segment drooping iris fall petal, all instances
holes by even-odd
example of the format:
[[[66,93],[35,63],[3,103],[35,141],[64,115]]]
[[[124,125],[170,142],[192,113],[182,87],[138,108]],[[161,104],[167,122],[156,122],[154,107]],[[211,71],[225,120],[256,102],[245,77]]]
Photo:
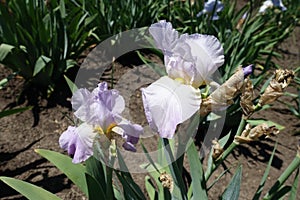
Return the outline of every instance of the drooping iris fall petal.
[[[150,86],[146,88],[142,88],[142,94],[146,117],[148,121],[151,128],[155,131],[159,133],[162,138],[172,138],[175,132],[177,125],[183,122],[188,119],[200,108],[201,98],[200,90],[195,88],[190,85],[186,85],[172,79],[167,76],[164,76],[150,85]]]
[[[92,126],[89,125],[85,123],[84,123],[79,126],[80,127],[75,127],[69,126],[67,130],[60,136],[59,141],[60,147],[64,149],[65,150],[67,150],[69,155],[73,155],[73,159],[72,162],[75,163],[79,163],[84,161],[88,158],[93,154],[93,140],[97,133],[93,131]]]

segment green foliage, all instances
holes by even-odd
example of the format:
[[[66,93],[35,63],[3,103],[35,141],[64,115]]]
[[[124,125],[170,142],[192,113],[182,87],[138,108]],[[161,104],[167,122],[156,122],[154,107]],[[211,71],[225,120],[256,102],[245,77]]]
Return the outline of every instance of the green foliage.
[[[10,68],[24,78],[28,87],[34,87],[39,89],[44,97],[49,96],[51,91],[56,87],[59,80],[63,79],[63,74],[67,73],[68,69],[74,66],[80,54],[91,44],[93,40],[89,40],[92,31],[86,28],[93,20],[82,13],[81,9],[74,6],[70,7],[68,3],[66,6],[64,0],[45,1],[31,0],[27,1],[23,0],[9,0],[0,5],[0,62]]]
[[[24,111],[32,109],[32,107],[30,106],[26,107],[20,108],[11,109],[3,111],[0,112],[0,118],[14,114],[21,112],[25,112]]]
[[[0,180],[14,189],[26,197],[26,198],[34,200],[40,199],[41,200],[61,200],[57,196],[49,192],[42,188],[36,186],[27,182],[8,177],[0,176]]]
[[[35,151],[40,155],[48,160],[52,163],[59,169],[75,184],[80,188],[82,192],[84,192],[87,196],[88,192],[88,189],[86,183],[85,177],[86,167],[81,164],[76,164],[72,163],[72,159],[68,156],[53,151],[41,149],[36,149]]]
[[[193,142],[189,147],[187,154],[190,165],[191,171],[192,183],[191,187],[194,188],[192,191],[194,197],[196,197],[204,200],[207,199],[208,199],[206,192],[206,184],[203,170],[202,165],[199,158],[198,153],[194,144]]]
[[[242,174],[242,166],[239,166],[235,174],[231,180],[231,181],[224,192],[222,196],[222,200],[238,200],[239,198],[240,189]]]
[[[108,37],[133,28],[138,28],[142,27],[149,26],[153,23],[158,20],[161,14],[162,10],[165,6],[165,1],[147,0],[136,1],[132,0],[125,1],[95,0],[72,0],[68,3],[74,5],[81,10],[86,15],[91,19],[93,19],[91,24],[89,26],[93,31],[93,35],[97,38],[99,42]]]
[[[68,70],[76,65],[76,61],[84,50],[89,49],[91,44],[95,44],[110,36],[129,29],[147,26],[159,19],[168,19],[180,32],[211,34],[216,36],[222,43],[226,57],[224,65],[220,69],[223,81],[227,80],[235,71],[238,66],[254,63],[256,72],[251,77],[256,88],[267,78],[270,67],[279,67],[273,63],[272,58],[280,58],[277,48],[279,44],[287,38],[298,22],[299,14],[299,3],[293,1],[289,4],[287,12],[279,12],[275,9],[269,11],[264,14],[258,14],[256,5],[251,1],[240,10],[236,10],[236,4],[229,1],[224,1],[225,6],[218,21],[213,21],[211,15],[195,16],[203,8],[202,1],[168,1],[144,0],[140,1],[78,0],[65,1],[61,0],[46,1],[32,0],[7,0],[5,4],[0,4],[0,61],[25,79],[27,87],[39,87],[47,97],[47,90],[52,92],[59,80],[64,78],[73,93],[77,89],[71,79],[67,77]],[[193,141],[186,141],[186,137],[182,137],[179,142],[177,152],[173,151],[175,144],[174,140],[163,139],[158,142],[158,156],[157,163],[152,160],[146,148],[142,145],[143,150],[150,162],[140,166],[147,170],[148,174],[145,178],[145,186],[150,199],[207,199],[207,192],[227,171],[222,172],[220,176],[215,179],[210,186],[206,185],[208,180],[216,169],[221,165],[238,144],[229,139],[231,135],[240,135],[245,128],[246,122],[254,126],[264,123],[282,130],[284,127],[268,120],[256,119],[241,119],[241,115],[236,115],[240,110],[238,100],[227,110],[229,120],[240,123],[238,129],[229,127],[224,137],[219,142],[221,147],[226,148],[217,160],[212,159],[213,147],[208,156],[207,167],[204,174],[202,163]],[[51,162],[58,168],[91,199],[143,199],[147,197],[131,175],[120,151],[116,150],[117,157],[108,155],[100,149],[104,146],[99,145],[96,150],[98,154],[90,157],[84,164],[73,164],[71,158],[62,154],[46,150],[39,149],[35,151]],[[298,154],[292,162],[267,193],[263,199],[278,199],[289,193],[291,200],[296,198],[299,175],[300,158]],[[37,199],[34,195],[43,196],[47,199],[56,199],[56,196],[28,183],[5,177],[0,177],[1,180],[28,198]],[[242,166],[239,166],[227,187],[223,192],[221,199],[238,199],[241,184]],[[275,153],[276,144],[262,179],[253,199],[259,199],[261,195],[268,176]],[[212,123],[215,119],[200,118],[196,116],[184,136],[191,136],[199,124]],[[183,179],[182,175],[184,171],[184,155],[179,154],[186,149],[191,179],[190,181]],[[149,66],[160,75],[165,75],[165,70],[153,65],[138,52],[139,57]],[[171,176],[173,184],[172,188],[168,188],[163,185],[160,176],[165,173]],[[300,95],[292,95],[298,102],[298,107],[289,107],[296,116],[300,115]],[[285,185],[286,180],[297,169],[297,173],[292,186]],[[29,108],[21,108],[0,113],[0,118],[7,115],[22,111]],[[109,167],[94,157],[98,156],[105,159],[110,156]],[[121,170],[112,169],[116,157]],[[1,88],[11,79],[7,77],[0,82]],[[261,94],[268,85],[271,78],[261,87]],[[242,24],[241,18],[246,13],[247,15]],[[300,83],[299,78],[295,81]]]
[[[265,170],[264,174],[262,178],[259,186],[253,198],[253,200],[259,200],[259,198],[261,194],[267,179],[270,171],[271,166],[275,153],[277,146],[278,142],[277,144],[277,141],[275,145],[272,153],[267,166]]]

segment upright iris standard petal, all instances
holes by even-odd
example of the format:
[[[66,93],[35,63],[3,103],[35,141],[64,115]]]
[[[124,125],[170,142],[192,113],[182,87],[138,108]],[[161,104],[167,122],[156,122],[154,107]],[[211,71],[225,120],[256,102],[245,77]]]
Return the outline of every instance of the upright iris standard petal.
[[[209,78],[224,62],[224,54],[223,49],[221,44],[216,37],[208,35],[192,34],[187,41],[187,42],[191,48],[191,53],[196,59],[196,71],[197,71],[195,75],[193,84],[196,88],[200,86],[202,83],[209,79]]]
[[[73,163],[79,163],[84,161],[88,158],[93,154],[93,142],[95,135],[96,137],[96,132],[94,132],[92,126],[89,125],[85,123],[84,123],[78,127],[73,127],[71,126],[60,136],[59,141],[60,147],[66,150],[67,150],[69,155],[73,155]]]
[[[97,88],[94,89],[92,93],[93,93],[95,99],[98,101],[102,102],[108,110],[112,111],[114,113],[121,114],[125,107],[125,103],[123,98],[119,93],[118,91],[114,89],[108,90],[107,83],[105,82],[101,82],[103,83],[99,83]]]
[[[71,100],[72,106],[72,108],[75,110],[79,109],[80,107],[85,105],[88,104],[89,101],[92,100],[92,96],[90,92],[86,89],[80,88],[82,89],[78,89],[73,95]]]
[[[172,138],[175,132],[177,125],[183,122],[189,118],[200,108],[201,98],[200,90],[195,88],[190,85],[186,85],[172,79],[166,76],[164,76],[146,88],[141,88],[142,92],[143,102],[147,119],[151,128],[155,131],[159,133],[162,138]]]
[[[178,38],[178,32],[174,29],[172,28],[172,24],[169,22],[164,21],[166,20],[161,20],[161,21],[150,26],[149,31],[153,38],[156,46],[157,48],[162,50],[165,53],[171,52]]]
[[[106,81],[98,84],[98,87],[94,89],[92,93],[85,89],[80,89],[76,91],[72,97],[72,102],[73,108],[76,108],[75,116],[81,120],[91,124],[99,124],[102,126],[106,127],[108,123],[109,123],[113,120],[111,115],[117,115],[121,114],[125,107],[125,103],[123,97],[119,94],[117,90],[108,90]],[[109,117],[104,117],[103,115],[107,115]]]
[[[191,84],[196,88],[200,86],[204,81],[208,80],[213,73],[224,63],[224,54],[222,46],[218,39],[213,36],[197,34],[189,35],[184,34],[179,37],[177,32],[174,38],[173,35],[169,36],[168,33],[172,32],[171,30],[175,31],[170,24],[165,21],[161,21],[151,26],[149,30],[154,39],[156,43],[158,48],[162,50],[164,54],[164,58],[166,69],[168,76],[174,79],[183,79],[185,84]],[[167,46],[162,45],[164,40],[169,37],[171,38]],[[167,48],[167,52],[163,50]]]

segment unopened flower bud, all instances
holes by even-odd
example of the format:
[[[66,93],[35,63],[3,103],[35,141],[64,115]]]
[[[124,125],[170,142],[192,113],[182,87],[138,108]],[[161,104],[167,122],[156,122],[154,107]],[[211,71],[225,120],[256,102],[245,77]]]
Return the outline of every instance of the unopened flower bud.
[[[162,186],[168,189],[169,189],[170,192],[172,192],[174,187],[174,184],[173,179],[171,175],[166,173],[167,172],[164,172],[160,174],[159,179],[162,183]]]
[[[283,93],[284,89],[288,86],[294,77],[294,72],[291,70],[286,70],[288,69],[282,70],[284,69],[279,69],[275,71],[275,74],[273,79],[272,79],[270,83],[261,96],[259,101],[259,105],[261,106],[272,103],[273,102],[278,98],[283,95]]]
[[[254,92],[252,83],[249,77],[247,77],[244,82],[244,85],[241,96],[240,105],[243,111],[243,114],[245,118],[249,118],[252,113],[254,112],[255,108],[252,101],[254,96]]]
[[[240,93],[244,83],[244,78],[249,75],[252,71],[252,65],[250,65],[244,68],[239,67],[238,69],[229,79],[213,92],[212,92],[208,98],[202,100],[201,106],[200,109],[200,115],[203,116],[207,115],[207,114],[213,110],[221,110],[230,105],[234,103],[233,99]]]
[[[239,144],[244,143],[248,143],[254,141],[258,141],[262,136],[266,136],[264,137],[267,138],[273,135],[277,135],[279,132],[279,130],[274,126],[269,126],[265,123],[263,123],[251,129],[251,127],[248,123],[245,129],[242,133],[241,136],[235,136],[234,141],[235,143]]]
[[[218,140],[216,139],[215,138],[212,142],[213,145],[212,148],[213,153],[212,151],[212,157],[214,161],[218,160],[224,151],[224,150],[221,146]]]

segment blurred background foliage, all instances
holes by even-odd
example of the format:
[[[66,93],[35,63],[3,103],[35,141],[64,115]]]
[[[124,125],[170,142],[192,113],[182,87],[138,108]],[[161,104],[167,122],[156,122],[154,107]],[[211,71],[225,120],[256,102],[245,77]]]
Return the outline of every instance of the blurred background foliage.
[[[262,1],[249,1],[242,9],[237,9],[236,5],[237,1],[229,0],[222,1],[224,5],[223,11],[218,12],[219,19],[215,21],[210,13],[197,15],[204,7],[204,1],[189,0],[143,0],[139,1],[129,0],[125,1],[107,0],[72,0],[68,1],[62,0],[2,0],[0,4],[0,63],[13,70],[13,76],[19,75],[25,79],[25,89],[38,91],[38,95],[48,99],[54,91],[59,89],[60,85],[65,82],[63,74],[74,81],[74,73],[78,68],[78,59],[84,57],[95,46],[110,36],[134,28],[147,27],[161,19],[165,19],[171,22],[176,29],[182,33],[198,33],[215,35],[222,43],[226,57],[224,65],[219,70],[222,76],[222,82],[228,79],[239,65],[256,64],[257,73],[253,76],[255,86],[261,83],[268,74],[268,70],[272,67],[280,67],[273,62],[272,58],[281,56],[276,47],[288,37],[299,22],[299,0],[288,0],[283,2],[287,7],[287,11],[281,11],[275,7],[262,14],[257,12]]]

